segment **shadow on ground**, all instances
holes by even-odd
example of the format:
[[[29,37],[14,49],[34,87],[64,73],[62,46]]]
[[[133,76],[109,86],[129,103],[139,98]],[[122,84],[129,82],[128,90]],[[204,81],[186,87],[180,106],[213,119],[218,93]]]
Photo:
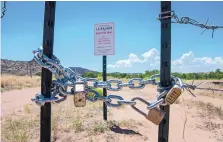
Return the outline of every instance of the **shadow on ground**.
[[[112,131],[116,133],[125,134],[133,134],[143,136],[139,133],[134,131],[135,130],[123,129],[118,126],[113,126],[109,129]]]

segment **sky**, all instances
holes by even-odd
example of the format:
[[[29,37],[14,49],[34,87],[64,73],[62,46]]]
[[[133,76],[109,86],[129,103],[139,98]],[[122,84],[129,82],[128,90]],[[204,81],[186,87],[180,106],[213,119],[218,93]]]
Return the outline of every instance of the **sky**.
[[[160,69],[160,38],[161,32],[160,28],[161,24],[157,18],[160,12],[160,2],[81,2],[61,2],[56,2],[56,10],[54,36],[54,54],[60,59],[61,63],[64,67],[81,67],[102,72],[102,56],[94,56],[94,25],[98,23],[114,22],[115,26],[115,55],[111,55],[107,56],[107,72],[112,72],[143,73],[147,70]],[[171,72],[203,72],[214,71],[218,68],[223,69],[223,29],[217,29],[212,39],[212,30],[207,30],[201,36],[203,29],[190,25],[172,23],[171,60]],[[8,1],[6,14],[1,20],[1,59],[17,60],[28,61],[34,58],[32,51],[42,46],[43,36],[44,2],[16,2]],[[209,19],[208,25],[214,25],[223,26],[223,19],[221,14],[223,13],[223,2],[175,2],[172,2],[172,8],[179,18],[186,16],[191,18],[203,24]]]

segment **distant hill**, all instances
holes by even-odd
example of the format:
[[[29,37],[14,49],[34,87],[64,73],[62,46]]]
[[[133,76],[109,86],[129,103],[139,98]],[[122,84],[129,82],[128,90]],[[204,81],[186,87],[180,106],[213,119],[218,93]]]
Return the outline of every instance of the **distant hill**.
[[[41,67],[40,65],[36,63],[34,59],[30,61],[17,61],[5,59],[1,59],[1,73],[16,75],[22,76],[27,75],[33,75],[37,73],[41,72]],[[96,71],[93,71],[85,68],[79,67],[70,67],[71,69],[75,71],[79,74],[82,75],[86,72],[92,72],[96,73]]]

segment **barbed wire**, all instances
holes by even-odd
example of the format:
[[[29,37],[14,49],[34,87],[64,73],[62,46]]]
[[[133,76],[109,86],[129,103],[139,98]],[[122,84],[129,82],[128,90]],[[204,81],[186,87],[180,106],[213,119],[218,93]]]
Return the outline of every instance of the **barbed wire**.
[[[166,19],[168,18],[172,18],[176,21],[172,21],[171,23],[188,24],[190,24],[201,28],[204,29],[201,34],[202,34],[207,30],[212,30],[212,37],[213,39],[214,32],[216,29],[223,28],[223,26],[219,26],[211,25],[213,26],[207,25],[207,24],[209,20],[209,19],[207,20],[205,24],[201,24],[197,21],[188,17],[182,17],[181,19],[176,15],[174,11],[165,11],[167,12],[162,12],[157,19],[160,20]]]
[[[2,19],[4,17],[6,10],[7,12],[6,3],[8,2],[4,1],[3,4],[1,16]]]

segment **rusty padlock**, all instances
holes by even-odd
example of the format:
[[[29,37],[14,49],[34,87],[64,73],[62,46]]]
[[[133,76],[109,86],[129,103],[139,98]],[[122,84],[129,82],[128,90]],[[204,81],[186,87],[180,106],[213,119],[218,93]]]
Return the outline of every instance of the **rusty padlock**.
[[[144,117],[153,123],[157,125],[161,124],[160,123],[163,119],[166,113],[158,108],[159,107],[155,107],[149,110],[148,114],[146,114],[137,108],[136,109],[135,105],[131,105],[132,108],[139,113],[144,116],[146,116]],[[148,106],[150,105],[150,103],[143,99],[139,97],[136,97],[131,100],[132,101],[138,100],[144,103]]]
[[[182,93],[182,89],[181,88],[179,85],[174,85],[167,94],[165,98],[165,103],[168,105],[170,105],[174,103],[179,97]]]
[[[86,83],[83,81],[77,80],[79,81],[75,82],[73,90],[74,94],[74,98],[73,99],[75,108],[76,107],[82,107],[86,106],[86,97],[87,93],[86,88]]]

